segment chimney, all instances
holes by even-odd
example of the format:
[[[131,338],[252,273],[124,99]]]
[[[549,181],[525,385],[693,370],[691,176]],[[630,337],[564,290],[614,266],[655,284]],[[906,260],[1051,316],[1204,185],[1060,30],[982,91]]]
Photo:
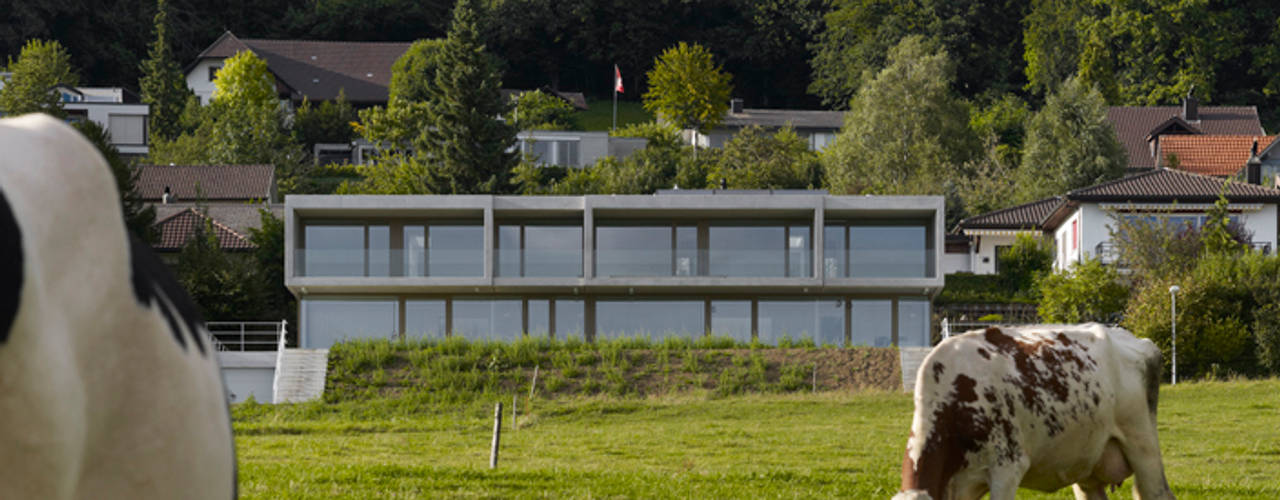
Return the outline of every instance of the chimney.
[[[731,108],[730,110],[732,114],[739,114],[743,112],[744,100],[740,98],[733,98],[730,102]]]
[[[1245,172],[1246,182],[1250,184],[1261,185],[1261,172],[1262,162],[1256,153],[1257,147],[1255,140],[1254,151],[1254,155],[1246,162]]]
[[[1183,99],[1182,117],[1185,121],[1192,122],[1199,122],[1198,105],[1198,99],[1191,94],[1194,90],[1194,84]]]
[[[162,204],[169,204],[171,197],[171,192],[169,186],[165,186],[162,196]]]

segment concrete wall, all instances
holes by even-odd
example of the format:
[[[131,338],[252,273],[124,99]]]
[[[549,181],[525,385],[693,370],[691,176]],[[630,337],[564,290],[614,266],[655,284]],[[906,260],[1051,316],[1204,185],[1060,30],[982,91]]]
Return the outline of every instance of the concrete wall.
[[[270,403],[274,400],[273,389],[274,374],[277,352],[218,352],[224,381],[230,402],[235,403],[244,402],[251,394],[258,403]]]
[[[97,102],[64,102],[64,110],[84,112],[88,119],[96,123],[111,133],[111,141],[120,153],[126,155],[144,155],[148,154],[149,134],[148,127],[149,105],[145,104]]]
[[[969,253],[945,253],[941,264],[943,275],[963,272],[972,272],[971,264],[973,259]]]

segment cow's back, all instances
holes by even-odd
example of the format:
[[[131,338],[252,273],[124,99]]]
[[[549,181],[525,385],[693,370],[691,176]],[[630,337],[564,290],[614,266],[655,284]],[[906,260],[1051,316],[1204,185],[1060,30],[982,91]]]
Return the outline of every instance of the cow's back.
[[[0,484],[16,498],[227,498],[234,495],[234,459],[229,418],[217,361],[194,307],[148,248],[130,241],[124,229],[113,177],[98,152],[70,127],[42,114],[0,121],[0,188],[15,234],[2,236],[13,243],[0,251],[18,254],[2,256],[20,262],[17,279],[0,282],[0,295],[16,296],[16,309],[6,336],[0,340]]]

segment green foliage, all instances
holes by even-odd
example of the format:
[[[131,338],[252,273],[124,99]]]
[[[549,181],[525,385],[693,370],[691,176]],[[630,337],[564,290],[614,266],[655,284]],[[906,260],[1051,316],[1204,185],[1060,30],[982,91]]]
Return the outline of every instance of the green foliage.
[[[1206,221],[1201,230],[1201,239],[1207,253],[1237,253],[1242,251],[1246,248],[1241,233],[1244,229],[1239,227],[1233,228],[1230,219],[1229,202],[1226,197],[1231,180],[1224,182],[1220,193],[1212,208],[1206,212]]]
[[[721,66],[716,64],[710,51],[696,43],[691,45],[682,42],[664,51],[654,62],[654,68],[647,73],[649,89],[644,95],[644,107],[663,119],[681,129],[691,129],[706,132],[720,123],[728,109],[730,95],[732,91],[731,76],[723,71]]]
[[[706,177],[707,185],[717,185],[721,179],[725,179],[729,189],[798,189],[811,188],[820,185],[816,155],[808,150],[807,142],[798,136],[791,127],[785,127],[772,134],[760,127],[754,125],[739,130],[725,145]]]
[[[890,52],[888,65],[858,91],[850,106],[851,112],[834,145],[825,150],[821,158],[827,186],[833,194],[942,194],[947,188],[946,180],[956,176],[960,165],[971,156],[974,142],[968,128],[968,108],[952,93],[953,66],[947,53],[934,47],[922,37],[912,36],[906,38]]]
[[[538,90],[532,90],[513,97],[514,107],[506,119],[518,130],[570,130],[575,129],[574,119],[575,109],[562,98]]]
[[[154,224],[156,216],[154,207],[144,204],[136,188],[139,171],[135,166],[122,159],[115,147],[111,144],[108,132],[95,122],[85,119],[73,125],[102,155],[112,173],[120,197],[125,226],[144,243],[154,243],[159,237],[158,231]]]
[[[346,99],[345,92],[340,91],[337,100],[322,102],[318,105],[313,105],[305,98],[294,114],[291,132],[294,141],[305,148],[309,152],[316,143],[348,143],[356,137],[352,124],[359,120],[356,111]]]
[[[392,74],[389,89],[391,103],[425,102],[429,100],[431,93],[430,86],[434,83],[437,72],[441,65],[441,55],[445,49],[446,40],[442,39],[416,40],[410,47],[392,66]]]
[[[1088,16],[1091,10],[1088,3],[1071,0],[1032,0],[1030,11],[1025,19],[1024,44],[1025,73],[1027,80],[1026,88],[1042,95],[1052,93],[1063,82],[1076,73],[1082,45],[1081,35],[1076,25]]]
[[[1037,282],[1052,271],[1052,265],[1054,257],[1052,245],[1048,239],[1034,237],[1025,233],[1020,233],[1016,238],[1013,245],[996,258],[1000,261],[1000,270],[999,275],[1004,286],[1014,290],[1034,290]]]
[[[944,289],[934,301],[935,305],[979,303],[1022,303],[1035,304],[1038,297],[1038,290],[1014,290],[1005,286],[1003,277],[996,275],[978,275],[967,273],[946,274]]]
[[[251,253],[254,266],[254,281],[260,289],[256,292],[260,298],[256,308],[257,317],[270,320],[296,318],[296,301],[292,293],[285,287],[284,256],[285,241],[283,220],[274,216],[269,210],[259,209],[260,220],[259,227],[249,229],[249,240],[256,246]]]
[[[418,158],[402,153],[390,153],[379,157],[374,163],[353,166],[361,178],[357,181],[345,181],[336,189],[335,194],[433,194],[430,182],[430,166]]]
[[[193,95],[186,85],[185,76],[174,57],[168,37],[168,16],[166,0],[157,0],[153,30],[155,38],[150,47],[147,58],[141,65],[142,76],[139,82],[142,101],[150,105],[150,120],[148,132],[151,138],[169,140],[181,135],[182,129],[180,122],[182,112],[188,97]]]
[[[486,53],[480,34],[479,24],[482,18],[475,0],[460,0],[455,6],[448,36],[438,55],[438,66],[427,104],[427,128],[418,151],[420,157],[429,158],[432,164],[429,172],[437,192],[460,194],[509,192],[512,188],[509,181],[512,169],[518,161],[518,154],[508,151],[515,142],[515,129],[497,118],[510,109],[500,98],[501,74],[495,59]]]
[[[5,79],[3,88],[0,88],[0,111],[13,116],[36,112],[42,112],[58,117],[65,117],[60,94],[52,89],[55,85],[61,84],[74,87],[79,84],[79,75],[71,63],[70,56],[64,47],[56,40],[49,41],[36,39],[27,41],[16,61],[11,56],[5,69],[13,74]]]
[[[1089,321],[1112,322],[1117,314],[1125,310],[1129,289],[1115,268],[1102,264],[1098,259],[1088,259],[1077,264],[1066,272],[1058,272],[1047,275],[1039,283],[1041,299],[1037,312],[1044,321],[1052,323],[1077,323]]]
[[[1100,93],[1081,79],[1070,78],[1048,97],[1045,105],[1029,122],[1019,181],[1024,202],[1065,193],[1072,190],[1121,177],[1127,164],[1125,153],[1116,136],[1113,125],[1106,119],[1107,106]]]
[[[208,321],[251,319],[259,304],[253,287],[254,283],[252,263],[243,255],[232,255],[221,250],[212,222],[204,218],[202,224],[197,224],[191,239],[184,244],[178,256],[174,270],[177,279],[201,310],[203,318]]]
[[[579,130],[594,131],[614,131],[613,101],[606,99],[593,99],[587,98],[588,109],[575,111],[574,122]],[[645,110],[642,102],[634,101],[618,100],[617,105],[617,127],[621,128],[630,125],[655,121],[653,114]]]
[[[647,147],[672,148],[678,148],[682,146],[683,142],[680,137],[680,131],[673,125],[656,121],[647,121],[625,125],[610,132],[611,137],[639,137],[647,140]]]

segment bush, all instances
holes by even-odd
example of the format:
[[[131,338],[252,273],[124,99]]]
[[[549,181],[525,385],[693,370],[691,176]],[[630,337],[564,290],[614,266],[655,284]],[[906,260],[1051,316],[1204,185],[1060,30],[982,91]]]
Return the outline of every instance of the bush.
[[[1129,291],[1114,268],[1104,265],[1098,259],[1089,259],[1078,264],[1068,271],[1047,275],[1040,281],[1039,288],[1041,299],[1038,309],[1039,316],[1046,322],[1075,323],[1090,321],[1114,322],[1115,316],[1125,309]]]
[[[1030,292],[1033,298],[1037,294],[1036,282],[1052,271],[1052,265],[1054,256],[1053,250],[1047,239],[1034,237],[1024,233],[1017,236],[1013,245],[998,256],[1000,264],[1000,280],[1005,288],[1022,292]]]

